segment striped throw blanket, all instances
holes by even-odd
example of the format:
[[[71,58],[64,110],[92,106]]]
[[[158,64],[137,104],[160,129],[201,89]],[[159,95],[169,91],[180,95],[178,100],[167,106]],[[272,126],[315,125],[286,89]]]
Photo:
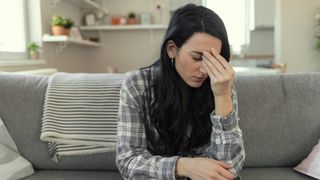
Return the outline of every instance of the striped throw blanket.
[[[117,122],[117,115],[119,104],[119,98],[121,85],[126,76],[123,74],[95,74],[61,73],[57,73],[51,77],[46,93],[44,109],[42,121],[42,130],[40,139],[48,142],[49,152],[51,158],[56,161],[63,155],[80,155],[100,153],[115,151],[116,144]]]

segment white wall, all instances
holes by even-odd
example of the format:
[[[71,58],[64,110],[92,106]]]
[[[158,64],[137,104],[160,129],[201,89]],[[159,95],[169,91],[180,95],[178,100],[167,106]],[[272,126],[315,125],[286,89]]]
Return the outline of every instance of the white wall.
[[[92,72],[105,72],[108,65],[109,66],[116,67],[119,72],[124,72],[133,70],[142,67],[147,66],[159,58],[160,47],[163,35],[164,35],[164,30],[153,30],[153,33],[150,34],[150,30],[134,30],[130,31],[124,30],[120,30],[116,31],[109,31],[101,32],[102,44],[102,48],[96,48],[90,56],[89,71]]]
[[[314,17],[316,13],[320,6],[320,0],[277,0],[276,5],[276,23],[275,28],[276,62],[281,63],[287,63],[288,67],[288,72],[313,72],[320,71],[320,53],[315,48],[315,39],[314,34],[315,30],[314,28],[316,23]]]

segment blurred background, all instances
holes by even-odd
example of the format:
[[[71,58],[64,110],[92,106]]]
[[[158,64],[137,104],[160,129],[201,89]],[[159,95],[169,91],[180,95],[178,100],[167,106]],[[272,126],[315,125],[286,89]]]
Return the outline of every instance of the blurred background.
[[[102,73],[122,73],[134,70],[151,64],[158,59],[162,40],[172,13],[175,9],[188,3],[203,5],[213,10],[222,18],[225,23],[229,37],[232,55],[230,63],[235,67],[237,74],[248,74],[252,75],[270,73],[320,72],[320,45],[319,41],[320,35],[320,0],[191,0],[24,0],[14,0],[10,1],[0,0],[0,18],[3,19],[0,31],[0,71],[28,73],[51,74],[58,71],[69,72]]]

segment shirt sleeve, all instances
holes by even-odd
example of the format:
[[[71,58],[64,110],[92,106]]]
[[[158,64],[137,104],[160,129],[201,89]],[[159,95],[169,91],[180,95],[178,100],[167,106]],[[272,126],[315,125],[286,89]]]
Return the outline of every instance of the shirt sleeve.
[[[142,114],[139,103],[139,97],[140,99],[139,90],[128,81],[123,84],[120,94],[120,100],[118,116],[117,135],[116,164],[121,174],[124,179],[150,179],[171,180],[175,179],[176,169],[176,163],[179,156],[165,157],[154,155],[147,151],[146,138],[144,126],[142,119]]]
[[[242,136],[242,132],[238,125],[239,118],[238,115],[238,103],[236,91],[233,85],[232,92],[232,96],[233,110],[228,116],[224,117],[219,116],[215,114],[215,110],[211,115],[211,119],[213,126],[211,137],[211,142],[207,148],[205,152],[207,157],[211,158],[228,163],[233,165],[233,169],[229,169],[238,176],[243,166],[245,158],[245,153],[243,141]]]

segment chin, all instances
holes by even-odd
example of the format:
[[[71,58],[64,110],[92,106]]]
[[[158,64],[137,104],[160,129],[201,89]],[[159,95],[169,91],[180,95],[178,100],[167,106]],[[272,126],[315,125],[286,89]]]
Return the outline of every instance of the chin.
[[[202,85],[203,81],[201,82],[190,82],[186,83],[191,87],[194,88],[198,88]]]

